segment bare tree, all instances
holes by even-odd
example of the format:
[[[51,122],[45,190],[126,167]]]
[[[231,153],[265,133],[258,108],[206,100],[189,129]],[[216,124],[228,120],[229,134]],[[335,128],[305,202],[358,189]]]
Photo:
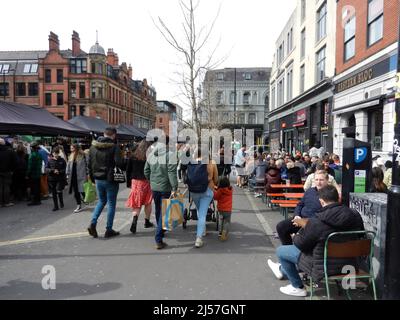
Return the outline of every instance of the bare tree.
[[[208,28],[205,26],[198,27],[196,16],[200,0],[179,0],[179,4],[183,18],[182,23],[183,40],[181,42],[178,33],[174,33],[162,18],[158,16],[158,22],[153,22],[167,42],[183,59],[182,69],[178,72],[179,76],[178,81],[181,93],[185,98],[191,108],[195,130],[200,138],[201,128],[199,113],[199,104],[200,98],[197,89],[202,74],[206,71],[215,68],[227,58],[215,60],[214,56],[220,42],[217,43],[213,49],[208,50],[206,46],[210,40],[213,30],[221,9],[221,4],[215,16]],[[205,56],[205,60],[200,60]]]

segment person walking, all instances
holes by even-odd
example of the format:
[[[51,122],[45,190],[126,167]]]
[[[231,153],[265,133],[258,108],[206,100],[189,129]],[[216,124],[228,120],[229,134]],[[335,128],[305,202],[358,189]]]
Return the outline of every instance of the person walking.
[[[214,200],[218,201],[217,208],[219,212],[220,220],[220,230],[219,235],[221,241],[227,241],[230,229],[231,219],[232,214],[233,190],[227,177],[223,177],[219,179],[218,187],[214,193]]]
[[[63,193],[66,183],[66,162],[61,156],[60,148],[57,147],[52,150],[53,157],[49,160],[47,165],[46,170],[48,174],[48,179],[50,186],[51,184],[52,195],[54,206],[52,211],[54,212],[64,208]]]
[[[73,144],[70,149],[71,153],[68,160],[67,167],[66,171],[69,188],[69,194],[73,193],[78,207],[74,210],[74,213],[78,213],[82,211],[84,205],[83,201],[84,197],[84,183],[88,181],[88,166],[86,156],[78,144]]]
[[[218,181],[218,170],[216,164],[210,161],[209,164],[204,164],[204,160],[201,153],[201,148],[198,148],[197,152],[195,152],[196,158],[195,162],[190,164],[188,168],[187,185],[192,199],[196,206],[198,214],[197,229],[197,234],[195,244],[196,249],[204,246],[203,238],[206,234],[206,220],[209,207],[214,195],[213,192]]]
[[[13,151],[11,147],[7,146],[4,139],[0,138],[0,206],[9,207],[15,205],[10,202],[10,195],[12,180],[13,173],[16,167],[16,155],[14,151]]]
[[[150,218],[152,210],[152,202],[153,198],[150,183],[146,178],[144,173],[144,169],[146,162],[146,152],[152,143],[143,140],[132,155],[128,160],[126,173],[127,177],[127,187],[132,189],[126,204],[127,207],[132,209],[133,215],[133,221],[130,230],[134,235],[137,230],[137,224],[139,215],[143,206],[144,206],[145,216],[145,222],[144,229],[153,228],[154,224],[150,222]]]
[[[96,228],[98,219],[100,216],[105,206],[107,205],[107,223],[105,235],[105,238],[110,238],[118,236],[120,233],[112,229],[115,215],[117,197],[119,189],[119,183],[114,181],[114,169],[117,168],[123,169],[124,163],[121,150],[116,143],[117,130],[112,127],[105,129],[104,137],[99,137],[96,142],[94,140],[90,149],[88,163],[89,175],[92,181],[95,181],[97,193],[99,199],[92,215],[92,219],[88,231],[92,237],[97,238],[98,234]]]
[[[19,142],[17,146],[16,151],[16,165],[15,170],[13,174],[13,179],[12,190],[14,197],[17,201],[21,201],[27,198],[27,180],[25,180],[28,163],[28,156],[26,152],[26,148],[24,147],[23,143]]]
[[[43,160],[41,156],[38,151],[39,150],[39,146],[38,142],[33,142],[31,145],[31,153],[28,160],[28,165],[27,169],[26,178],[30,180],[31,192],[32,199],[28,204],[28,206],[32,206],[41,205],[40,185],[41,181],[42,169]]]
[[[45,200],[49,198],[49,188],[48,173],[44,170],[42,171],[40,187],[41,189],[41,198]],[[50,153],[39,141],[39,147],[38,152],[41,156],[44,164],[43,163],[44,168],[46,168],[48,164],[49,160]]]
[[[163,249],[168,245],[163,240],[164,236],[164,232],[162,228],[162,199],[168,199],[175,196],[178,189],[177,168],[177,161],[170,161],[174,155],[168,151],[166,146],[162,143],[156,142],[153,146],[151,153],[148,155],[144,169],[144,174],[146,178],[150,182],[155,208],[157,227],[155,236],[156,248],[158,251]]]

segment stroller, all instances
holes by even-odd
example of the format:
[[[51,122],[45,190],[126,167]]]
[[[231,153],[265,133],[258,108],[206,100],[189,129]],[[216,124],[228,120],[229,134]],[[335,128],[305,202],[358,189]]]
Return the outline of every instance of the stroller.
[[[189,204],[188,208],[185,208],[184,215],[183,229],[187,229],[187,222],[191,220],[196,221],[198,220],[197,209],[194,204],[194,202],[189,193]],[[206,218],[206,222],[215,222],[216,224],[216,231],[219,231],[219,213],[216,209],[216,207],[214,199],[213,199],[210,204],[208,210]]]

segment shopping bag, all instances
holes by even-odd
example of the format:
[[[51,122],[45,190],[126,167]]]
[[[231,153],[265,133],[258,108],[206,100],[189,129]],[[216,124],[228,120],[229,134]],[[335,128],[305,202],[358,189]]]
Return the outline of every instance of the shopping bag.
[[[184,219],[184,200],[183,195],[177,195],[175,198],[165,199],[162,200],[162,226],[163,230],[169,231],[173,231],[177,227],[183,223]]]
[[[96,201],[96,190],[95,185],[90,181],[88,181],[84,183],[84,187],[85,197],[84,202],[87,203],[92,203]]]

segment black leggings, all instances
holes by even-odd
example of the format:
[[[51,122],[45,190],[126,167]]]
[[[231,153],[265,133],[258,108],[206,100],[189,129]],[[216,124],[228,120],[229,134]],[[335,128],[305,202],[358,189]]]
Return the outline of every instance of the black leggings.
[[[277,225],[276,229],[281,242],[284,246],[288,245],[292,245],[293,243],[291,235],[299,232],[301,228],[297,227],[293,225],[292,219],[288,219],[281,222]]]

